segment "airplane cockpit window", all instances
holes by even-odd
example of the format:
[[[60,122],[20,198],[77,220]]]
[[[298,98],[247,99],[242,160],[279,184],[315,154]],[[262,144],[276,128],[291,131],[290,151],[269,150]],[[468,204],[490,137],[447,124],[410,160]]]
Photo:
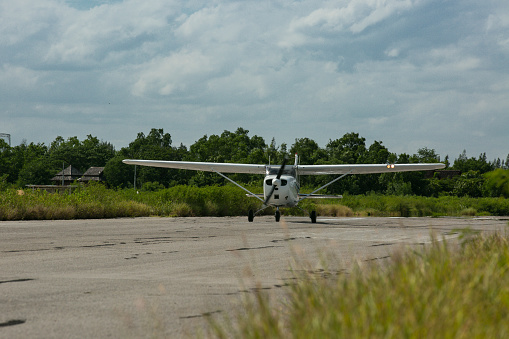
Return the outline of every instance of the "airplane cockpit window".
[[[274,179],[267,179],[265,182],[266,185],[271,186],[272,186],[272,180]],[[286,186],[288,183],[289,182],[285,179],[282,179],[281,182],[281,186]]]
[[[284,170],[283,171],[282,175],[285,175],[296,176],[296,172],[294,167],[292,166],[286,166]],[[266,173],[268,175],[277,175],[279,171],[279,166],[275,167],[268,167]]]

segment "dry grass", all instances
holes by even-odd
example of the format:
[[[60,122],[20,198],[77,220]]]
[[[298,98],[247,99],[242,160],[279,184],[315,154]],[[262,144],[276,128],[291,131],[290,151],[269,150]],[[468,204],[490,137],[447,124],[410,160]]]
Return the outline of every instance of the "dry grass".
[[[509,337],[509,247],[507,237],[499,234],[486,236],[477,236],[464,242],[460,249],[451,250],[445,242],[434,241],[432,245],[423,252],[403,253],[395,257],[390,265],[383,270],[378,267],[358,268],[348,275],[330,276],[326,279],[310,274],[296,275],[297,283],[291,286],[284,301],[270,299],[261,291],[256,292],[233,322],[223,325],[212,323],[210,336],[222,338],[230,337],[241,338],[499,338]]]

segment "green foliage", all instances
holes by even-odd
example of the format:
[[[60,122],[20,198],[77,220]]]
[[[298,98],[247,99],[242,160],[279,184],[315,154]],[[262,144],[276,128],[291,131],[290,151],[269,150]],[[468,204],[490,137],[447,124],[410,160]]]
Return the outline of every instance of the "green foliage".
[[[493,164],[490,164],[487,160],[486,154],[484,153],[479,155],[478,159],[474,158],[475,157],[468,158],[465,149],[454,162],[453,169],[459,170],[464,173],[470,171],[477,171],[482,174],[486,173],[495,169]]]
[[[444,242],[434,240],[431,246],[422,251],[400,253],[391,257],[391,262],[381,270],[379,266],[356,267],[349,275],[339,274],[341,265],[335,262],[326,263],[327,271],[331,274],[317,275],[306,267],[295,267],[295,272],[306,272],[294,275],[295,283],[290,286],[283,301],[270,299],[262,290],[255,290],[253,297],[247,300],[242,311],[238,312],[232,323],[225,324],[211,323],[211,335],[221,338],[375,338],[398,337],[421,338],[505,338],[509,332],[509,269],[509,245],[507,237],[498,234],[466,238],[460,248],[453,250]]]
[[[184,146],[177,148],[171,146],[172,140],[169,133],[164,133],[164,129],[157,129],[153,128],[147,136],[142,132],[138,133],[137,138],[126,147],[121,149],[116,156],[106,164],[105,171],[105,175],[109,183],[114,187],[140,187],[147,182],[158,182],[166,186],[171,183],[186,179],[186,175],[176,170],[141,166],[137,166],[137,181],[135,186],[134,179],[134,166],[125,165],[120,161],[127,158],[134,159],[167,160],[182,160],[187,151]]]
[[[12,148],[0,139],[0,173],[5,186],[12,185],[23,187],[28,184],[48,184],[53,176],[65,166],[71,165],[83,172],[92,166],[105,167],[104,174],[110,188],[158,189],[150,183],[157,182],[166,188],[181,185],[190,185],[200,187],[226,184],[226,180],[214,173],[126,165],[121,162],[125,158],[140,159],[253,163],[264,164],[280,164],[285,157],[293,158],[293,153],[299,153],[300,164],[383,163],[416,163],[440,161],[440,157],[435,150],[425,147],[418,149],[416,154],[393,154],[378,140],[366,146],[366,140],[357,133],[351,132],[328,142],[325,148],[321,148],[315,141],[305,137],[296,139],[293,145],[282,144],[278,146],[274,137],[269,146],[261,136],[249,136],[249,130],[238,128],[235,132],[225,131],[219,135],[205,135],[187,149],[184,145],[173,147],[171,135],[153,127],[147,135],[142,132],[128,146],[116,151],[110,143],[101,141],[89,134],[85,140],[80,141],[76,136],[65,139],[59,135],[49,146],[25,142]],[[328,187],[325,193],[358,195],[372,192],[393,195],[417,195],[437,197],[444,194],[477,197],[490,197],[507,196],[507,190],[493,178],[483,175],[495,169],[507,168],[509,164],[499,159],[490,163],[484,153],[477,158],[468,158],[465,150],[454,162],[453,168],[462,171],[463,176],[445,179],[425,178],[424,172],[392,173],[348,176]],[[336,176],[301,176],[301,187],[319,187],[334,179]],[[260,176],[247,174],[229,174],[230,178],[242,184],[260,183]],[[448,155],[444,158],[448,164]]]
[[[115,156],[114,146],[109,143],[100,141],[98,138],[88,135],[86,139],[81,142],[76,136],[66,139],[65,141],[63,137],[59,136],[52,142],[48,150],[49,159],[56,173],[62,169],[62,163],[76,167],[82,172],[93,166],[98,167],[103,167],[109,160]]]
[[[456,180],[453,191],[453,195],[460,196],[479,197],[483,197],[484,183],[484,178],[479,172],[475,171],[469,171],[464,173]]]
[[[492,196],[502,196],[509,199],[509,170],[505,170],[499,168],[492,172],[485,173],[485,177],[487,178],[486,187],[490,192]]]

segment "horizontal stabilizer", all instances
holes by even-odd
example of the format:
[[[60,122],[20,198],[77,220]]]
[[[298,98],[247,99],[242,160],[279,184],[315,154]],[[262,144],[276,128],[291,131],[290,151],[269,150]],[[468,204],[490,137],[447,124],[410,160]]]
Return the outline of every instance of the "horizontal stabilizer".
[[[322,199],[341,199],[344,197],[341,195],[330,195],[314,194],[308,195],[310,194],[299,194],[299,197],[303,198]]]

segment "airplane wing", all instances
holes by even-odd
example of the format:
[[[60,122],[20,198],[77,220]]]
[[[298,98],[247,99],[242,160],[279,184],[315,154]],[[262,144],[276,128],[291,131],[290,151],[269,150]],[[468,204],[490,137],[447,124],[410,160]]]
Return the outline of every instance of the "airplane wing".
[[[403,172],[412,171],[425,171],[445,168],[445,165],[441,163],[416,163],[414,164],[346,164],[324,165],[300,165],[296,166],[297,171],[299,175],[315,175],[338,174],[362,174],[385,173]],[[122,163],[133,165],[179,169],[203,171],[229,173],[266,174],[266,166],[257,164],[224,163],[202,162],[176,161],[152,160],[139,160],[125,159]]]
[[[412,171],[425,171],[445,168],[445,164],[439,163],[417,163],[413,164],[348,164],[326,165],[300,165],[296,168],[299,175],[314,175],[337,174],[362,174],[385,173],[403,172]]]
[[[229,163],[198,162],[176,161],[150,160],[138,160],[126,159],[121,162],[126,164],[133,165],[179,169],[203,171],[227,173],[237,173],[260,174],[266,174],[266,165],[251,164]]]

